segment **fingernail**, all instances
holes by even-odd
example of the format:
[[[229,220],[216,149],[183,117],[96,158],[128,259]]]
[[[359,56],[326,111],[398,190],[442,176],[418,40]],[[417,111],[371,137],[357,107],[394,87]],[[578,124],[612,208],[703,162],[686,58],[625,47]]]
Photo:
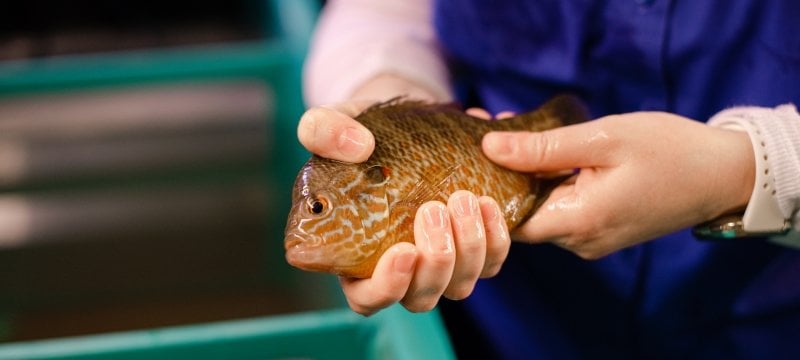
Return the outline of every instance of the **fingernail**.
[[[482,202],[484,202],[480,205],[484,214],[487,214],[486,219],[492,221],[490,220],[495,220],[500,217],[500,211],[499,207],[489,200],[483,197]]]
[[[495,155],[506,155],[512,153],[516,145],[516,141],[514,137],[510,134],[500,133],[489,133],[484,136],[484,141],[487,152],[489,152]]]
[[[416,261],[416,257],[413,252],[407,252],[400,254],[395,258],[393,266],[393,270],[398,273],[405,274],[411,273],[414,267]]]
[[[437,229],[443,229],[448,224],[448,220],[446,211],[443,205],[439,204],[434,205],[426,207],[424,210],[424,215],[426,224],[430,227]]]
[[[423,229],[423,233],[427,241],[429,251],[437,253],[452,253],[454,248],[452,234],[447,229],[449,226],[449,221],[446,209],[443,205],[438,204],[436,205],[427,207],[423,212],[427,227]]]
[[[339,136],[337,146],[339,151],[346,156],[357,156],[364,152],[368,141],[369,135],[362,130],[354,127],[348,127],[343,130]]]
[[[460,217],[471,216],[477,215],[479,212],[477,198],[471,194],[465,193],[460,195],[455,200],[455,205],[456,215]]]

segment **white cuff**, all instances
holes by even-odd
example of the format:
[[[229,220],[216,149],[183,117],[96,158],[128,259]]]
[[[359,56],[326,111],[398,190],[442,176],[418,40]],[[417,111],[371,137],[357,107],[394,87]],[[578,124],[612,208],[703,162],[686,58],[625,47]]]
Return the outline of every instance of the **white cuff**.
[[[777,108],[741,107],[729,109],[719,113],[709,120],[709,125],[719,127],[733,129],[747,132],[750,138],[755,156],[755,170],[756,176],[753,191],[743,217],[743,229],[748,232],[778,232],[786,230],[791,224],[788,220],[796,209],[787,214],[781,206],[778,196],[780,185],[775,175],[781,175],[781,168],[785,172],[790,165],[779,159],[780,155],[785,153],[787,149],[773,149],[770,143],[779,134],[774,134],[777,122],[796,121],[797,114],[793,105],[785,105]]]

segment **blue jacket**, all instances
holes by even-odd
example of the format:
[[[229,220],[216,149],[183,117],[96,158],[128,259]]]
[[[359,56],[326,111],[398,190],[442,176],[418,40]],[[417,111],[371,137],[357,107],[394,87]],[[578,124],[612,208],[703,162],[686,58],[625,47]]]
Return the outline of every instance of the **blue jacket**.
[[[702,121],[720,110],[735,105],[773,106],[789,102],[800,104],[800,1],[792,0],[543,0],[535,1],[437,0],[434,15],[437,32],[454,71],[454,83],[461,101],[497,112],[503,110],[527,111],[558,92],[576,93],[586,100],[594,116],[643,110],[664,110]],[[798,358],[800,354],[800,252],[760,240],[700,242],[684,230],[594,261],[585,261],[552,246],[515,245],[499,277],[479,283],[472,297],[461,303],[443,303],[443,310],[462,355],[479,354],[471,349],[506,358]]]

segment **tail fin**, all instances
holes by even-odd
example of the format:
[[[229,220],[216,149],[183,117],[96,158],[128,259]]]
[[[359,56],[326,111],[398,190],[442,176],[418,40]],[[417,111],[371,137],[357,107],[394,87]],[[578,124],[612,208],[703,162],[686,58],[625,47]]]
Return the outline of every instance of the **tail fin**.
[[[510,119],[506,120],[492,122],[492,130],[521,131],[541,131],[563,126],[576,124],[588,121],[590,117],[587,109],[583,102],[578,98],[572,95],[559,95],[546,102],[534,111],[518,115]]]
[[[549,100],[540,107],[537,111],[542,112],[545,116],[557,119],[562,123],[561,126],[571,125],[581,123],[589,120],[590,116],[588,110],[585,105],[580,99],[573,95],[561,94]]]

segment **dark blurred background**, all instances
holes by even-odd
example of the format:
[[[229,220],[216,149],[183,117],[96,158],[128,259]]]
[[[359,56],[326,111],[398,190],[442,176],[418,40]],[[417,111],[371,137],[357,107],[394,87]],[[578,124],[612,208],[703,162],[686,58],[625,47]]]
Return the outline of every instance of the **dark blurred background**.
[[[124,50],[146,49],[260,39],[272,36],[263,16],[267,1],[248,0],[226,1],[182,1],[80,0],[67,2],[34,0],[30,1],[11,1],[4,5],[4,10],[0,15],[0,59],[19,59],[69,54],[80,54]]]
[[[330,286],[332,278],[292,270],[283,262],[282,236],[291,182],[305,155],[297,146],[293,131],[301,110],[299,72],[304,45],[314,16],[302,2],[237,1],[116,1],[85,0],[68,2],[45,1],[9,2],[0,13],[0,342],[65,336],[277,314],[328,307],[340,302]]]

